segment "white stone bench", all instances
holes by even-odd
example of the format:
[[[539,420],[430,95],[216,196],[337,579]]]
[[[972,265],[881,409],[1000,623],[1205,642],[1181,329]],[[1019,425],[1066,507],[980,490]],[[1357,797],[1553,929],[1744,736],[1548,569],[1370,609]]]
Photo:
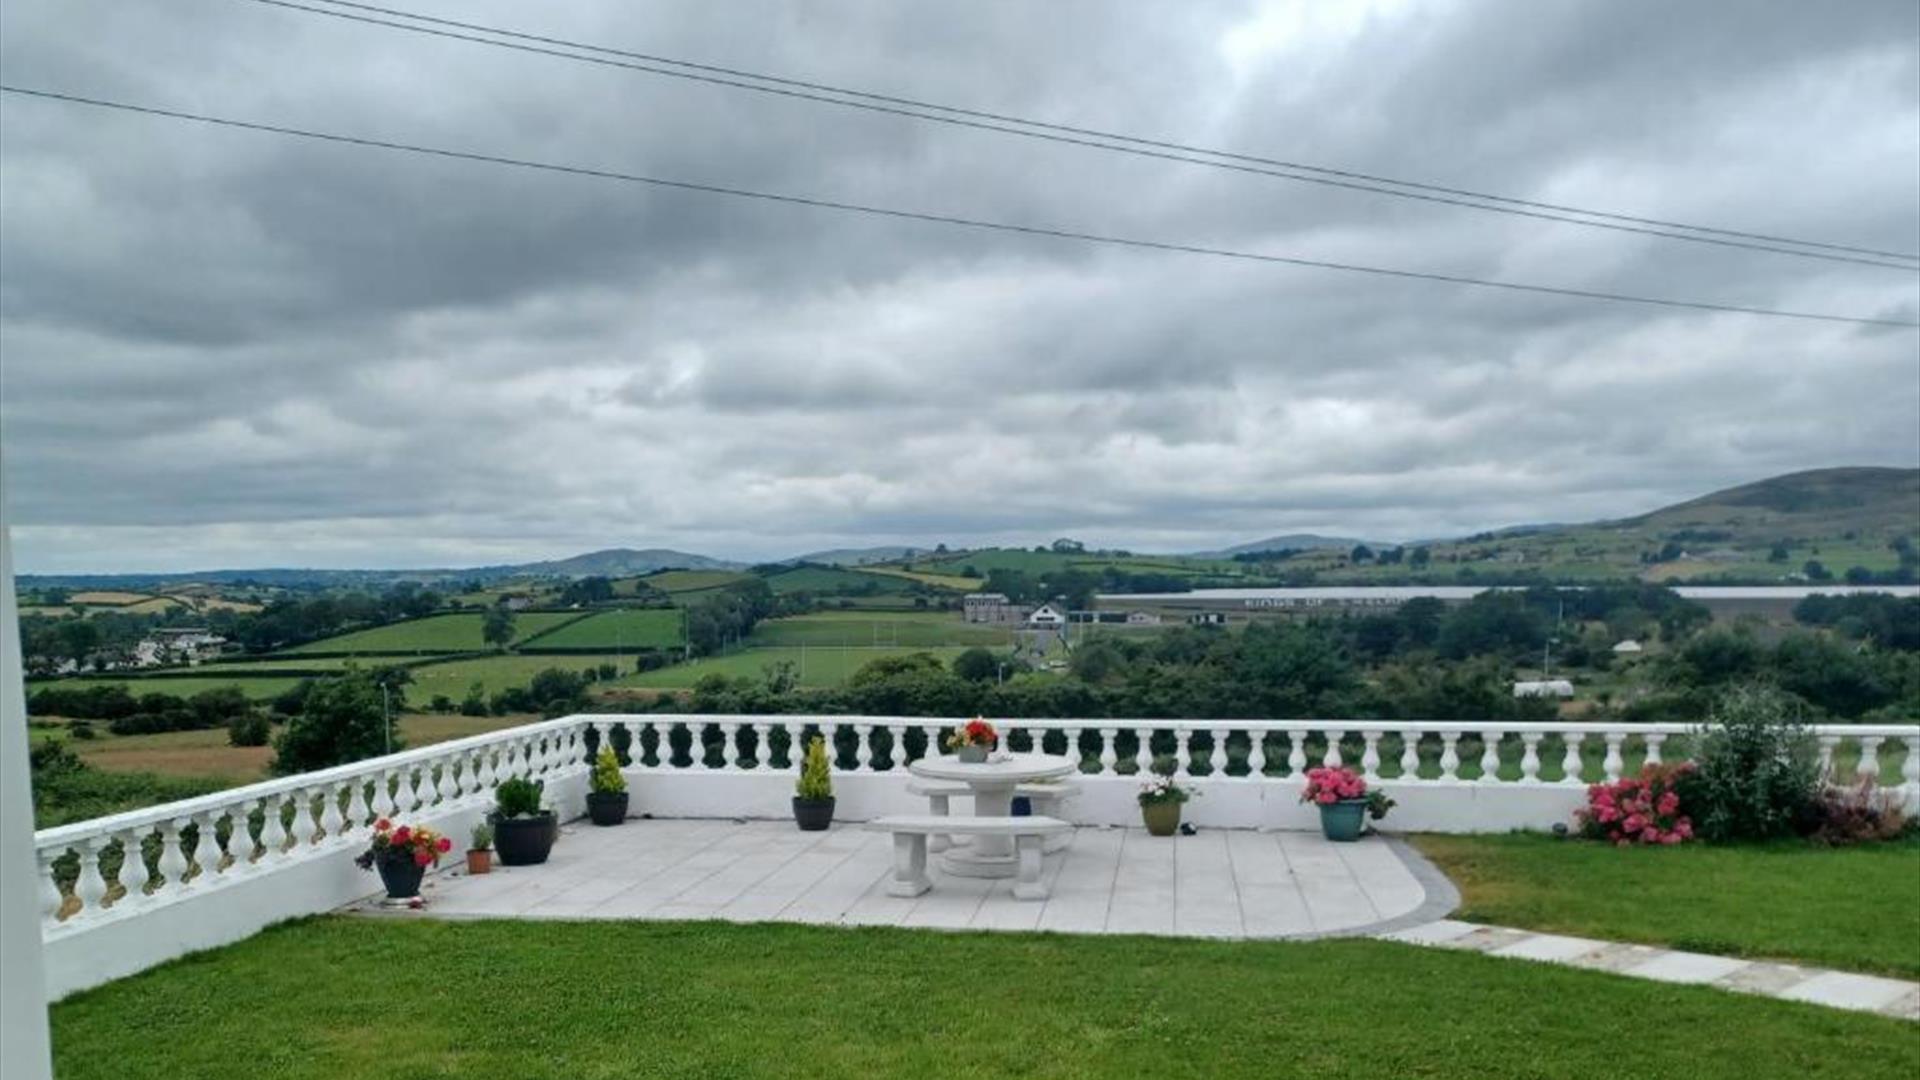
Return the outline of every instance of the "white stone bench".
[[[1062,805],[1079,794],[1078,788],[1069,781],[1022,783],[1015,788],[1014,796],[1028,798],[1033,815],[1063,818]],[[973,790],[966,783],[950,781],[916,780],[908,783],[908,792],[929,799],[929,813],[936,816],[949,816],[951,798],[972,796]],[[1071,831],[1047,835],[1043,849],[1048,854],[1064,850],[1071,842]],[[946,834],[934,834],[929,841],[929,851],[940,852],[952,846],[953,840]]]
[[[884,817],[865,823],[866,830],[892,832],[894,841],[894,875],[887,888],[890,895],[905,897],[919,896],[933,887],[927,872],[928,836],[939,834],[988,835],[1010,836],[1015,840],[1016,870],[1014,897],[1024,900],[1043,900],[1049,895],[1042,879],[1043,840],[1050,835],[1071,832],[1073,825],[1050,817],[954,817],[925,815]]]

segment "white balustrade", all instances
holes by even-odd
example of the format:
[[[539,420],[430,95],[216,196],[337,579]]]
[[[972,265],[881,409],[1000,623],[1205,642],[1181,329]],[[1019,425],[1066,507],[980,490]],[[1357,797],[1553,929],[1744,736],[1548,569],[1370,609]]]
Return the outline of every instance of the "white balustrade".
[[[1462,733],[1457,730],[1446,730],[1441,733],[1442,749],[1439,765],[1442,779],[1458,779],[1458,772],[1460,761],[1458,754],[1458,743]]]
[[[1383,732],[1376,730],[1364,730],[1362,734],[1363,744],[1363,751],[1360,774],[1371,782],[1380,779],[1379,771],[1380,757],[1377,748]]]

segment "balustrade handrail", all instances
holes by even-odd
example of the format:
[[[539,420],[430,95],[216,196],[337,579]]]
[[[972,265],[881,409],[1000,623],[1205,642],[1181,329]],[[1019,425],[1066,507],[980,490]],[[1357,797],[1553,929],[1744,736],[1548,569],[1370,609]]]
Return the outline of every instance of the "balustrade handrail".
[[[235,804],[279,796],[305,789],[371,776],[385,771],[432,762],[504,743],[571,729],[589,717],[577,714],[441,742],[319,770],[294,774],[190,798],[40,830],[35,833],[36,848],[71,843],[109,832],[160,825],[172,820],[230,808]]]

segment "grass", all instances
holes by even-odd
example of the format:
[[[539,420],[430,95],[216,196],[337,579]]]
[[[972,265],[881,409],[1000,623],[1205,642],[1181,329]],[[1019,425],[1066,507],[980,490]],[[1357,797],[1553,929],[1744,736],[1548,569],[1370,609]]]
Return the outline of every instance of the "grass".
[[[712,570],[669,570],[635,579],[625,579],[614,583],[615,593],[621,595],[632,595],[636,592],[634,585],[637,581],[660,591],[671,593],[690,592],[716,588],[748,579],[753,575],[736,571]]]
[[[308,643],[285,651],[283,657],[316,652],[378,654],[426,654],[477,651],[487,647],[482,637],[482,616],[476,612],[440,615],[356,631]],[[575,612],[520,612],[514,618],[515,640],[521,640],[579,617]]]
[[[984,583],[983,579],[958,575],[905,569],[900,566],[861,566],[862,571],[869,573],[896,576],[945,589],[966,592],[978,590]]]
[[[1920,839],[1835,850],[1794,842],[1763,846],[1628,848],[1520,834],[1499,836],[1425,835],[1416,844],[1461,887],[1464,903],[1459,918],[1514,927],[1653,944],[1724,955],[1792,960],[1842,969],[1920,978]]]
[[[1006,646],[1012,642],[1012,631],[1009,627],[967,624],[958,613],[939,612],[882,614],[858,611],[834,611],[770,620],[760,623],[747,640],[752,647],[811,645],[910,646],[958,645]]]
[[[634,608],[604,611],[564,625],[527,643],[530,647],[541,649],[617,649],[665,648],[681,645],[683,614],[679,609],[646,609]]]
[[[962,650],[954,646],[926,648],[809,648],[804,650],[796,647],[754,648],[624,677],[613,685],[667,689],[689,689],[703,676],[716,673],[732,677],[760,678],[767,666],[783,661],[791,661],[799,668],[800,686],[829,687],[841,684],[864,664],[881,657],[928,651],[947,662]]]
[[[73,997],[51,1009],[55,1070],[60,1077],[327,1078],[339,1077],[616,1078],[1028,1077],[1032,1078],[1373,1076],[1490,1078],[1620,1075],[1747,1079],[1757,1076],[1911,1077],[1920,1067],[1920,1044],[1906,1022],[1716,991],[1373,941],[1270,943],[696,923],[446,922],[326,917],[280,925],[235,946],[199,954]]]
[[[618,661],[614,655],[532,655],[500,654],[489,656],[421,666],[412,670],[414,682],[408,689],[409,702],[426,703],[436,694],[443,694],[457,703],[463,700],[470,686],[477,681],[485,694],[528,685],[538,672],[551,668],[582,671]]]
[[[807,592],[821,596],[895,594],[907,592],[914,582],[898,576],[840,568],[805,566],[772,575],[766,579],[769,586],[776,594]]]
[[[300,679],[288,676],[229,676],[207,675],[175,678],[73,678],[31,683],[27,688],[29,694],[46,687],[81,688],[103,685],[123,685],[135,696],[147,693],[163,693],[186,698],[208,689],[237,686],[252,700],[269,700],[295,685]]]

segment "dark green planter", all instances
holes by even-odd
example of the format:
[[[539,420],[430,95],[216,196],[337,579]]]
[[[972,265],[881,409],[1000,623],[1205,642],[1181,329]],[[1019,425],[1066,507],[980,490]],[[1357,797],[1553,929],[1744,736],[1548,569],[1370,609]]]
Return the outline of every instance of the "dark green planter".
[[[589,817],[592,823],[597,826],[611,826],[621,824],[627,817],[629,806],[629,792],[589,792],[586,798]]]
[[[834,813],[835,799],[831,797],[823,799],[807,799],[796,796],[792,799],[793,814],[800,831],[825,831],[830,827]]]
[[[538,815],[495,819],[495,849],[502,866],[534,865],[546,862],[558,832],[556,815],[551,811],[544,811]]]
[[[375,864],[389,899],[409,899],[418,896],[426,868],[418,864],[410,855],[403,858],[382,858]]]
[[[1143,820],[1149,835],[1159,837],[1174,836],[1179,827],[1182,811],[1182,802],[1170,799],[1161,801],[1142,804],[1141,808]]]
[[[1364,829],[1367,806],[1367,799],[1349,799],[1319,806],[1323,832],[1328,841],[1351,842],[1359,839]]]

